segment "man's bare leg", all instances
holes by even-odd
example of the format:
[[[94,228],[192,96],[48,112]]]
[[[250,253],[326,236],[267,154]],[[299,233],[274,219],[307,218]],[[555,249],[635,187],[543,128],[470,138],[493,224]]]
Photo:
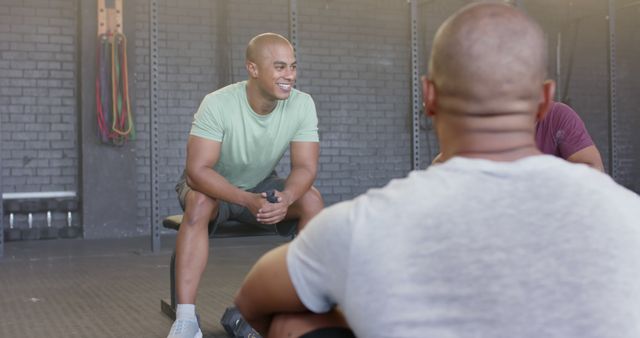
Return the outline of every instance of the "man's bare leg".
[[[195,300],[200,280],[207,263],[209,246],[208,231],[209,221],[218,213],[218,203],[213,199],[199,192],[190,190],[185,197],[185,211],[176,242],[176,289],[177,297],[176,320],[173,324],[167,338],[202,338],[202,334],[197,320],[195,308]]]
[[[196,296],[200,280],[207,263],[209,246],[208,225],[211,219],[217,215],[218,207],[218,203],[213,199],[199,192],[191,190],[186,194],[185,211],[182,222],[179,229],[176,244],[176,290],[177,302],[180,304],[195,304]]]

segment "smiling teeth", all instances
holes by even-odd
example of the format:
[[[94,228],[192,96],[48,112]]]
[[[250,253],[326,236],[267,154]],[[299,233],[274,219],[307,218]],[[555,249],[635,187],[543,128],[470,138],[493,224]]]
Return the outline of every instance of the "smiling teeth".
[[[291,85],[289,84],[276,84],[281,88],[287,90],[291,88]]]

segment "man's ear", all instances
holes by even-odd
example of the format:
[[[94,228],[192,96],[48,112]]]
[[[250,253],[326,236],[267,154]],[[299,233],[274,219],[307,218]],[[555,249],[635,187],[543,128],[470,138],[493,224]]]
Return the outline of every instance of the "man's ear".
[[[257,66],[254,62],[248,61],[246,61],[245,66],[250,77],[255,78],[257,78],[258,74]]]
[[[546,115],[551,107],[552,104],[556,86],[555,81],[551,80],[546,80],[543,84],[543,93],[542,101],[539,103],[538,110],[536,113],[536,121],[542,121]]]
[[[435,110],[437,101],[436,100],[436,94],[435,87],[432,81],[428,79],[425,75],[421,77],[422,83],[422,88],[423,100],[424,112],[427,117],[431,117],[435,115]]]

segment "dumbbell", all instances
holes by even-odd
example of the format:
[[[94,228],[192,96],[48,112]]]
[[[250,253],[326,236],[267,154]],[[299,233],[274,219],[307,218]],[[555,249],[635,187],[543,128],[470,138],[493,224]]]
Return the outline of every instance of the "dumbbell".
[[[42,210],[42,200],[24,200],[22,204],[23,204],[23,210],[29,214],[27,219],[28,223],[28,228],[21,230],[21,240],[38,240],[40,237],[40,228],[33,228],[33,213]]]
[[[20,205],[18,201],[11,200],[6,203],[5,210],[9,212],[9,228],[4,229],[4,237],[6,241],[17,241],[21,239],[21,233],[20,229],[14,228],[15,219],[14,212],[20,212]]]
[[[266,192],[266,198],[268,202],[273,203],[277,203],[278,201],[278,199],[276,195],[275,194],[275,190],[271,190]]]
[[[40,227],[40,239],[54,239],[58,237],[58,230],[52,227],[52,210],[56,210],[57,206],[57,201],[52,199],[46,200],[46,207],[47,211],[46,218],[46,227]]]
[[[67,225],[60,228],[58,233],[60,238],[75,238],[81,236],[81,227],[73,225],[72,210],[77,210],[77,202],[74,200],[63,200],[58,202],[58,210],[60,211],[67,212]]]
[[[237,308],[233,307],[227,307],[220,321],[221,324],[230,337],[237,338],[261,338],[261,335],[250,326],[243,318]]]

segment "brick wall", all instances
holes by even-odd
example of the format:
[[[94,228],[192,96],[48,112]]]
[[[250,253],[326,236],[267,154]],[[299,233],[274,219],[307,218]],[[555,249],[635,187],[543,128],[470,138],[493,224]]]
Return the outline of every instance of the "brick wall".
[[[392,178],[404,176],[411,168],[410,46],[409,5],[402,1],[306,1],[299,4],[299,27],[298,56],[301,60],[298,87],[314,95],[318,112],[321,141],[320,168],[316,184],[329,204],[352,197],[365,191],[369,188],[382,186]]]
[[[12,0],[0,2],[0,105],[1,133],[2,192],[28,192],[65,190],[78,191],[78,156],[76,98],[76,9],[74,1],[25,1]],[[54,222],[63,223],[64,215],[54,215]],[[40,221],[45,215],[35,215],[35,220]],[[22,221],[22,216],[18,216],[16,221]]]
[[[227,0],[228,20],[226,32],[218,32],[229,34],[225,38],[229,44],[223,47],[230,49],[230,53],[228,57],[231,61],[229,66],[231,75],[230,82],[231,83],[247,79],[245,67],[245,52],[247,44],[251,38],[258,34],[266,32],[273,32],[288,37],[288,21],[289,15],[288,0]],[[302,6],[306,2],[299,1],[298,6]]]

